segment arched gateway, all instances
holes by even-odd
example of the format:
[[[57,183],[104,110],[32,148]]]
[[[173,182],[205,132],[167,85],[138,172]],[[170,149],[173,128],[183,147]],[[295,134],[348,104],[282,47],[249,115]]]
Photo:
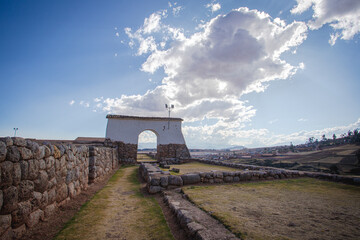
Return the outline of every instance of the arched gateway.
[[[129,162],[137,161],[136,160],[138,140],[139,134],[146,130],[149,130],[155,133],[157,137],[157,159],[161,161],[171,158],[182,159],[186,159],[190,158],[190,154],[185,142],[181,129],[181,124],[184,119],[178,118],[150,117],[127,116],[121,115],[107,115],[108,122],[106,132],[106,138],[117,143],[119,150],[119,157],[120,161]]]

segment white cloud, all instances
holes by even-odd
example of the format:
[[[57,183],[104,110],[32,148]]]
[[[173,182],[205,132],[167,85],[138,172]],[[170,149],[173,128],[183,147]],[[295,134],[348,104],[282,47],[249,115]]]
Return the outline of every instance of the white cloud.
[[[99,102],[103,101],[103,97],[98,97],[94,99],[94,102]]]
[[[79,104],[84,107],[89,108],[90,106],[90,104],[89,103],[82,100],[81,100]]]
[[[179,7],[174,7],[172,10],[172,12],[174,16],[178,16],[180,12],[183,8],[182,6],[177,6]]]
[[[225,15],[220,15],[207,22],[195,33],[185,37],[184,30],[161,23],[166,16],[163,11],[156,12],[145,19],[144,24],[135,31],[126,27],[125,32],[130,40],[129,44],[136,49],[138,55],[146,55],[147,59],[141,66],[142,71],[152,73],[160,69],[164,71],[165,77],[160,85],[142,95],[124,95],[118,98],[109,98],[102,100],[102,110],[113,113],[132,115],[165,116],[164,102],[177,105],[172,116],[179,116],[190,122],[212,119],[214,125],[203,127],[197,134],[197,138],[203,138],[209,141],[221,136],[225,143],[232,142],[239,137],[258,133],[265,134],[268,130],[243,130],[245,124],[250,122],[256,113],[256,109],[240,99],[242,95],[253,91],[258,92],[265,90],[270,81],[289,78],[299,69],[303,68],[302,62],[298,66],[294,66],[281,59],[281,54],[287,51],[292,50],[306,39],[307,29],[306,24],[301,22],[294,22],[287,24],[280,19],[273,19],[266,13],[246,8],[239,8]],[[186,126],[188,133],[199,128]]]
[[[309,120],[308,119],[302,118],[298,119],[297,121],[301,122],[305,122]]]
[[[218,3],[210,3],[206,5],[206,8],[211,8],[209,9],[213,12],[215,12],[221,9],[221,5]]]
[[[115,33],[116,37],[119,37],[119,33],[117,32]]]
[[[306,11],[310,8],[314,10],[313,19],[308,22],[309,29],[315,30],[321,28],[323,25],[328,24],[334,29],[335,33],[331,34],[329,42],[333,46],[339,37],[344,40],[351,40],[354,36],[360,32],[360,1],[358,0],[297,0],[297,4],[291,11],[292,14],[300,14]]]
[[[69,103],[70,106],[71,104],[71,106],[76,102],[73,100],[72,99]]]
[[[268,121],[269,124],[273,124],[279,121],[279,119],[275,119]]]

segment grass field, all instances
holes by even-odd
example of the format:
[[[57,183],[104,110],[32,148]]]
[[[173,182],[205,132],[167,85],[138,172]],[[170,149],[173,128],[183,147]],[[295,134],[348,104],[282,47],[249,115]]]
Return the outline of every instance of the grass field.
[[[137,156],[137,162],[157,162],[157,160],[148,156],[149,155],[138,153]]]
[[[360,146],[353,144],[345,144],[347,145],[336,146],[315,151],[293,153],[289,153],[277,156],[267,157],[256,157],[249,159],[234,159],[226,160],[226,162],[240,163],[245,164],[285,168],[294,170],[313,171],[318,172],[318,171],[330,173],[353,175],[360,175],[360,162],[358,156],[356,156],[356,152],[360,150]]]
[[[171,172],[171,174],[175,175],[179,175],[187,173],[198,172],[209,172],[213,170],[226,171],[240,171],[242,170],[226,167],[207,164],[196,162],[190,162],[192,163],[188,163],[176,165],[170,165],[170,169],[173,168],[177,168],[180,169],[180,173],[175,173]],[[166,171],[170,170],[161,168],[162,170]]]
[[[238,236],[247,239],[360,239],[360,187],[353,186],[307,178],[297,179],[247,183],[231,185],[213,186],[195,186],[183,187],[183,190],[193,202],[219,220]]]

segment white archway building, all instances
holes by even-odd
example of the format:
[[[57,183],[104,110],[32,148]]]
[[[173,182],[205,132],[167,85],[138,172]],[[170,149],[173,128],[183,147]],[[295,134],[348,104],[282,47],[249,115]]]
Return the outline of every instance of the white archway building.
[[[119,143],[119,158],[125,160],[136,160],[137,147],[139,135],[144,131],[149,130],[155,133],[157,137],[157,158],[160,160],[167,158],[191,158],[188,150],[181,130],[181,126],[183,119],[179,118],[148,117],[129,116],[119,115],[107,115],[108,122],[106,132],[106,138],[111,140],[111,141]]]

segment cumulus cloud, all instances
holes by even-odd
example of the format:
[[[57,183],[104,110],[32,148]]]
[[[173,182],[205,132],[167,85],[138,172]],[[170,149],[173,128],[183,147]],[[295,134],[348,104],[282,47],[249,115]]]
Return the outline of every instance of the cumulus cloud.
[[[215,12],[221,9],[221,5],[218,3],[210,3],[206,5],[206,8],[208,8],[212,11],[210,12]]]
[[[351,40],[354,36],[360,32],[360,0],[341,0],[343,1],[335,0],[297,0],[297,4],[291,11],[292,14],[300,14],[311,8],[314,10],[313,19],[308,22],[309,29],[315,30],[321,28],[323,25],[328,24],[334,29],[335,33],[331,34],[329,41],[330,45],[334,45],[339,37],[344,40]]]
[[[70,107],[71,106],[76,102],[73,100],[71,100],[69,103]]]
[[[125,32],[129,38],[129,45],[137,50],[137,55],[147,56],[140,70],[151,74],[163,69],[165,76],[160,85],[142,95],[124,95],[118,98],[107,98],[102,100],[102,110],[113,113],[135,115],[164,116],[164,103],[175,104],[174,114],[183,118],[187,121],[201,121],[205,119],[212,119],[213,124],[203,128],[208,133],[212,133],[215,140],[219,135],[229,141],[233,137],[249,135],[259,131],[264,135],[267,130],[240,130],[256,115],[256,109],[240,99],[242,95],[251,92],[263,92],[272,80],[287,79],[304,67],[303,62],[296,66],[291,65],[281,58],[282,53],[293,50],[305,40],[308,29],[305,23],[295,21],[289,24],[278,18],[274,19],[266,13],[246,8],[238,8],[225,15],[220,15],[203,24],[198,31],[185,37],[184,30],[167,25],[163,21],[167,16],[165,11],[159,11],[146,18],[142,26],[136,30],[126,28]],[[192,127],[186,127],[184,131],[191,132]]]
[[[89,103],[82,100],[81,100],[79,104],[84,107],[89,108],[90,106],[90,104]]]

